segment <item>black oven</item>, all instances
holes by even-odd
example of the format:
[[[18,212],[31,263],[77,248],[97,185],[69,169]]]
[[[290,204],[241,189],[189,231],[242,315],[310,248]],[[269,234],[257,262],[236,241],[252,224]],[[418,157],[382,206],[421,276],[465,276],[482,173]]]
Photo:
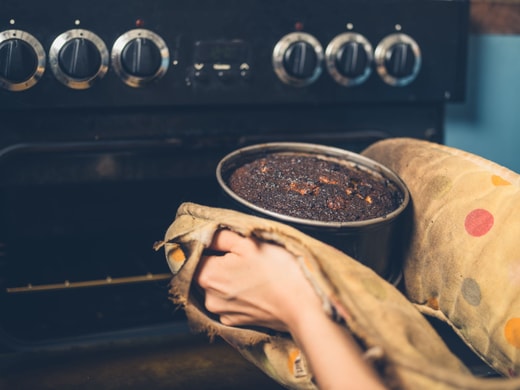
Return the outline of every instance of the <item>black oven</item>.
[[[169,271],[162,253],[153,252],[153,243],[162,237],[180,203],[187,200],[215,206],[218,192],[214,175],[217,161],[232,150],[250,144],[272,141],[305,141],[337,146],[358,152],[377,139],[404,136],[443,142],[445,103],[464,100],[468,19],[467,0],[364,0],[342,1],[283,0],[272,4],[259,1],[112,0],[96,1],[27,1],[5,0],[0,3],[0,351],[5,354],[53,349],[74,350],[86,345],[113,345],[116,341],[174,337],[177,344],[189,334],[182,312],[175,309],[168,299]]]

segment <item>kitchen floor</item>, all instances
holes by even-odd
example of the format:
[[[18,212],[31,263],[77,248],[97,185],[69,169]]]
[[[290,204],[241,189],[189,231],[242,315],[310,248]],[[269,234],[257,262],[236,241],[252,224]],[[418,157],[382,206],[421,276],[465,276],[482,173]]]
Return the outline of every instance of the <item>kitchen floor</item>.
[[[278,390],[283,388],[246,360],[226,343],[218,340],[210,344],[207,338],[192,338],[186,341],[173,340],[162,343],[153,342],[140,345],[133,344],[91,349],[87,348],[75,351],[31,354],[19,353],[8,357],[4,356],[0,359],[0,389],[63,390],[67,389],[82,390],[92,389],[101,390],[114,390],[118,389],[133,390],[160,390],[164,389],[187,390],[249,389]]]
[[[172,390],[284,390],[282,386],[275,382],[247,360],[220,338],[211,343],[206,336],[183,334],[170,337],[154,336],[142,338],[138,341],[121,339],[94,345],[87,343],[72,348],[51,350],[0,354],[0,389],[5,390]],[[486,365],[444,324],[432,319],[432,324],[441,335],[455,354],[478,376],[489,377],[498,375]]]

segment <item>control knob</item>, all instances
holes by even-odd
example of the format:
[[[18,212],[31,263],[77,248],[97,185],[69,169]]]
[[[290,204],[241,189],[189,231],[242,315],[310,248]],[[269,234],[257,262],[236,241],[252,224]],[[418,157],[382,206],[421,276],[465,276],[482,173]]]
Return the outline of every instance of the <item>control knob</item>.
[[[274,70],[280,80],[289,85],[300,87],[308,85],[317,80],[321,73],[324,56],[322,46],[316,38],[309,34],[301,32],[295,32],[282,37],[275,46],[272,56],[272,61]]]
[[[10,91],[22,91],[28,89],[37,83],[45,71],[45,64],[46,58],[44,49],[38,40],[33,36],[27,32],[19,30],[7,30],[0,33],[0,87]]]
[[[388,84],[394,86],[405,86],[412,82],[418,75],[421,65],[422,58],[420,49],[417,43],[408,35],[400,33],[396,33],[385,37],[378,45],[375,50],[375,59],[377,71],[382,79]]]
[[[123,81],[128,85],[134,87],[141,87],[164,76],[169,66],[169,51],[167,45],[161,37],[153,32],[145,29],[135,29],[127,32],[119,37],[115,42],[112,49],[112,63],[116,72]]]
[[[65,32],[58,36],[52,43],[49,53],[49,61],[51,69],[58,80],[65,85],[73,89],[86,89],[91,87],[95,81],[103,78],[108,69],[109,55],[107,47],[100,37],[90,31],[81,29],[74,29]]]
[[[341,34],[335,37],[328,45],[325,53],[327,69],[335,81],[344,86],[352,86],[361,84],[369,77],[372,71],[373,51],[372,46],[368,40],[360,34],[350,32]]]

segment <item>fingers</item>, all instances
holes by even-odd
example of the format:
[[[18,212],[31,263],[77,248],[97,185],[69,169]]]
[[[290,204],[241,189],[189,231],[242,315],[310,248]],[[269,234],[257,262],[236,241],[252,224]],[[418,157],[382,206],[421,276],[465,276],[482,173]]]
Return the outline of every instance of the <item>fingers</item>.
[[[211,244],[200,261],[194,277],[195,282],[204,289],[214,289],[216,281],[222,278],[224,274],[222,267],[227,265],[223,262],[224,258],[230,259],[231,250],[242,238],[241,236],[228,230],[220,230],[215,233]]]
[[[206,256],[201,258],[198,265],[194,275],[194,280],[198,285],[204,289],[208,288],[209,277],[208,279],[206,276],[206,272],[202,272],[203,269],[204,271],[207,267],[206,265],[209,260],[210,256]]]
[[[224,256],[211,255],[202,257],[198,265],[194,278],[195,282],[201,287],[206,290],[216,290],[219,286],[228,282],[228,272],[225,272],[224,268],[228,268],[225,262]],[[228,254],[227,258],[231,257]]]
[[[194,281],[205,290],[209,290],[217,292],[224,295],[232,295],[235,289],[239,290],[243,271],[241,265],[243,262],[239,256],[232,252],[228,252],[220,255],[207,255],[202,257],[197,267],[194,277]]]
[[[236,303],[234,300],[214,290],[205,290],[204,305],[208,311],[219,316],[221,322],[225,325],[233,326],[240,325],[247,325],[252,323],[252,318],[247,312],[248,308]]]
[[[216,232],[213,238],[210,248],[216,251],[225,252],[241,252],[250,245],[253,244],[251,240],[240,235],[234,232],[229,230],[224,229]]]
[[[261,326],[284,332],[287,332],[287,326],[276,318],[266,312],[253,307],[240,305],[221,298],[213,294],[206,294],[205,306],[208,311],[217,315],[221,323],[228,326],[248,326],[252,325],[257,326]]]

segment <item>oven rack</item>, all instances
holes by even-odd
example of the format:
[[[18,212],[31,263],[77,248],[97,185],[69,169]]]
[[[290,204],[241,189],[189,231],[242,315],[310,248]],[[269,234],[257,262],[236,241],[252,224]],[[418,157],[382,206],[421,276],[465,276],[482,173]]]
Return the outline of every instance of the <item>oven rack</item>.
[[[170,280],[173,276],[169,273],[160,273],[158,274],[148,273],[145,275],[141,275],[113,278],[109,276],[103,279],[99,279],[80,281],[72,281],[66,280],[61,283],[39,284],[32,284],[30,283],[24,286],[8,287],[6,289],[7,294],[38,292],[43,291],[50,291],[65,290],[77,288],[102,287],[103,286],[128,284]]]

